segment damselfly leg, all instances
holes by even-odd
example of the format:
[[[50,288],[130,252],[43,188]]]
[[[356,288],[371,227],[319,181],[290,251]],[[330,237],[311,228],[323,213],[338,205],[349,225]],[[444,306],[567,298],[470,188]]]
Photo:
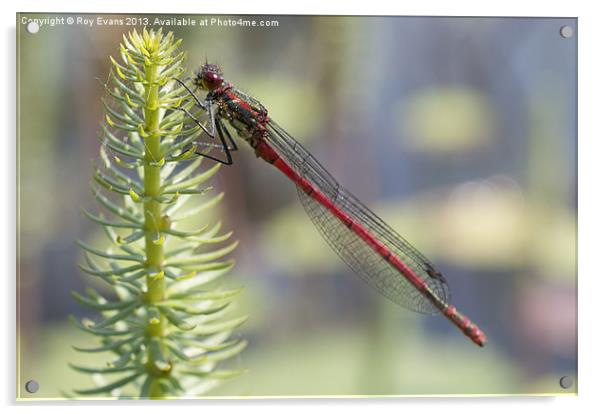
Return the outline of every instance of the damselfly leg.
[[[229,132],[224,133],[224,131],[227,131],[226,127],[222,124],[221,120],[217,120],[214,124],[214,126],[220,141],[222,150],[226,156],[226,161],[201,152],[196,152],[196,154],[220,163],[227,165],[232,165],[233,163],[231,151],[238,150],[234,143],[231,136],[230,136]],[[228,147],[224,135],[228,136],[231,141],[234,145],[232,148]]]
[[[226,165],[232,165],[232,160],[231,151],[235,151],[239,149],[227,128],[220,119],[215,117],[215,108],[209,98],[203,103],[189,87],[180,79],[174,78],[177,82],[181,84],[192,97],[195,101],[196,105],[207,112],[210,120],[211,130],[209,130],[191,113],[186,108],[178,107],[177,109],[182,111],[206,133],[209,137],[213,139],[217,136],[220,141],[219,148],[226,154],[226,159],[224,160],[199,151],[194,152],[198,155]],[[185,152],[191,148],[186,147],[183,152]],[[204,146],[203,143],[198,143]],[[205,145],[208,146],[215,146],[213,145]]]
[[[212,129],[211,133],[202,123],[200,123],[186,108],[178,107],[173,108],[183,112],[193,120],[206,134],[212,138],[216,137],[215,136],[215,125],[212,120]],[[172,78],[177,82],[186,89],[186,90],[193,98],[196,104],[201,108],[207,112],[207,105],[202,103],[202,102],[190,88],[181,80],[177,78]]]
[[[230,151],[236,151],[239,149],[238,148],[235,141],[229,131],[226,125],[220,120],[218,120],[217,124],[222,130],[224,134],[229,142],[231,146],[232,147],[228,147],[229,152]]]

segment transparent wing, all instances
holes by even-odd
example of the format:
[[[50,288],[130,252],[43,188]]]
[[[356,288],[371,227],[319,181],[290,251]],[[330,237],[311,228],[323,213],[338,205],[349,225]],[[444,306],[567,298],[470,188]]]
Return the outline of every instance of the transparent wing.
[[[371,232],[409,267],[428,284],[433,294],[445,303],[449,303],[450,296],[447,284],[443,277],[435,268],[432,263],[347,190],[341,187],[338,183],[315,158],[292,137],[271,120],[268,124],[269,135],[266,140],[291,167],[335,203],[335,205]],[[397,269],[392,266],[377,253],[361,238],[344,224],[326,208],[298,187],[299,197],[305,210],[324,238],[333,249],[364,281],[390,300],[406,308],[420,313],[431,314],[439,313],[438,309],[411,284]]]

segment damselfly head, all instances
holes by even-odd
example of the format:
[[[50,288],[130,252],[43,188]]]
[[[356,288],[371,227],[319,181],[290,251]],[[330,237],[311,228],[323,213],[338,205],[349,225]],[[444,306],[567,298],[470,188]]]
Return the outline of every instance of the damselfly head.
[[[214,64],[205,63],[199,72],[197,72],[194,82],[196,86],[208,91],[212,91],[218,88],[222,85],[224,81],[222,71],[220,67]]]

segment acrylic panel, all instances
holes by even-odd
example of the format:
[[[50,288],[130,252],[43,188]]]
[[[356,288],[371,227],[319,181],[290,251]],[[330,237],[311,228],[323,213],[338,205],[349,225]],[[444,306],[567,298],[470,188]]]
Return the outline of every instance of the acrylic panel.
[[[22,13],[17,15],[18,268],[17,281],[17,399],[92,399],[462,395],[556,395],[577,393],[576,149],[577,145],[577,18],[203,15],[107,15]]]

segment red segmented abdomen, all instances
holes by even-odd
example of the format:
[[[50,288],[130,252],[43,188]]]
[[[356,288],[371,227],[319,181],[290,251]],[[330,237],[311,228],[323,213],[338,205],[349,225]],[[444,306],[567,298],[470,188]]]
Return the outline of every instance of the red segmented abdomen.
[[[310,197],[327,209],[345,225],[366,243],[374,251],[398,271],[420,292],[472,341],[482,347],[486,341],[485,335],[471,320],[461,313],[452,305],[446,303],[431,290],[426,282],[409,267],[393,252],[364,227],[339,208],[323,193],[317,189],[306,179],[301,176],[266,143],[261,140],[255,148],[257,155],[280,170]]]
[[[473,323],[470,319],[461,313],[460,313],[453,305],[449,304],[444,307],[443,314],[453,323],[469,338],[476,344],[483,347],[487,340],[484,332],[479,329],[477,325]]]

